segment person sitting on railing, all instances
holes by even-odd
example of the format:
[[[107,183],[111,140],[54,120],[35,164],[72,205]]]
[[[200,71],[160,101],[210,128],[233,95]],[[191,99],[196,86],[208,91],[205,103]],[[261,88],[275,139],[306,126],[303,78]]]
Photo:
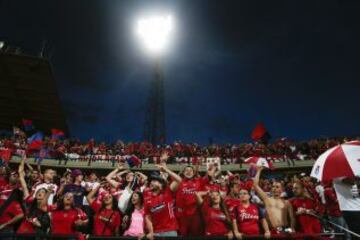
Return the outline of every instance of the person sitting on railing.
[[[259,225],[261,224],[262,228],[264,231],[264,237],[268,239],[271,235],[265,216],[262,215],[257,205],[250,202],[251,195],[248,188],[244,187],[240,190],[240,197],[241,203],[236,207],[232,213],[232,218],[233,218],[232,222],[233,226],[234,234],[237,239],[242,239],[243,235],[249,236],[254,235],[260,235],[260,230]]]
[[[100,194],[96,200],[95,195],[98,191],[101,185],[99,185],[89,193],[86,198],[91,207],[95,211],[94,222],[93,235],[98,236],[119,236],[119,228],[121,224],[121,215],[118,208],[118,204],[116,198],[112,195],[109,192],[105,191]]]
[[[205,226],[205,236],[226,236],[231,240],[234,236],[232,230],[231,222],[231,218],[225,203],[221,196],[221,192],[214,190],[203,192],[196,192],[197,201],[199,206],[201,206],[201,212],[202,216]]]

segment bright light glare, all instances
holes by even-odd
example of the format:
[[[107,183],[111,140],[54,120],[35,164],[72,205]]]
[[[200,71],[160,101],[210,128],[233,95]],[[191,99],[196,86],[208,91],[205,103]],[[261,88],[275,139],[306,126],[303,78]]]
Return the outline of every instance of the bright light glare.
[[[152,53],[158,55],[165,51],[169,44],[170,38],[174,28],[173,24],[173,20],[171,16],[154,16],[146,18],[140,19],[137,23],[136,30],[137,34],[143,42],[146,49]]]

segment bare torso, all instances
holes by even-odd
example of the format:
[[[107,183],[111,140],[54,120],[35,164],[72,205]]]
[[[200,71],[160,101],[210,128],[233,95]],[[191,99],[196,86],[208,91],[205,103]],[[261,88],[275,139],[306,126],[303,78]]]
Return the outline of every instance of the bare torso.
[[[267,221],[268,219],[270,229],[273,229],[279,227],[289,227],[289,223],[288,218],[289,214],[288,213],[289,209],[288,208],[287,203],[284,199],[270,197],[267,202],[266,200],[265,206],[267,213]]]

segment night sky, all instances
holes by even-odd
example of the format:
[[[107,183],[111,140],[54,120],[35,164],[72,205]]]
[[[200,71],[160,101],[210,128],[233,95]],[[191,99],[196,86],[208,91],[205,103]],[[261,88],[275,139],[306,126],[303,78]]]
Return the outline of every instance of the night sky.
[[[179,138],[185,142],[207,143],[209,137],[220,143],[249,141],[251,130],[259,121],[263,121],[274,138],[285,136],[297,140],[301,140],[323,136],[360,135],[360,109],[359,105],[360,87],[360,1],[337,1],[333,0],[315,1],[271,1],[267,0],[229,1],[183,0],[179,1],[93,0],[32,1],[2,0],[0,4],[0,38],[12,45],[20,46],[25,54],[38,54],[43,41],[47,41],[46,54],[52,53],[51,61],[71,134],[84,140],[94,136],[96,140],[114,140],[119,138],[128,141],[140,141],[143,128],[145,107],[152,74],[152,61],[144,52],[137,40],[133,29],[136,18],[146,12],[171,12],[176,21],[176,40],[164,59],[165,77],[166,121],[169,142]]]

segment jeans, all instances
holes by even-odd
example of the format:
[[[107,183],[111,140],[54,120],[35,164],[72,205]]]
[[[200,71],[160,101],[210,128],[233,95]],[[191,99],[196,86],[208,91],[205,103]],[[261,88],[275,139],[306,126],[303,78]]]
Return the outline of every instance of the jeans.
[[[157,237],[176,237],[178,236],[177,231],[170,231],[166,232],[154,233],[154,236]]]
[[[343,215],[343,217],[348,225],[350,230],[354,232],[359,234],[360,232],[360,211],[342,211]]]
[[[338,217],[333,217],[329,216],[330,221],[338,225],[347,229],[349,229],[348,225],[345,220],[342,216]],[[336,233],[344,233],[344,239],[349,240],[351,240],[351,235],[347,232],[333,225],[332,226]]]

